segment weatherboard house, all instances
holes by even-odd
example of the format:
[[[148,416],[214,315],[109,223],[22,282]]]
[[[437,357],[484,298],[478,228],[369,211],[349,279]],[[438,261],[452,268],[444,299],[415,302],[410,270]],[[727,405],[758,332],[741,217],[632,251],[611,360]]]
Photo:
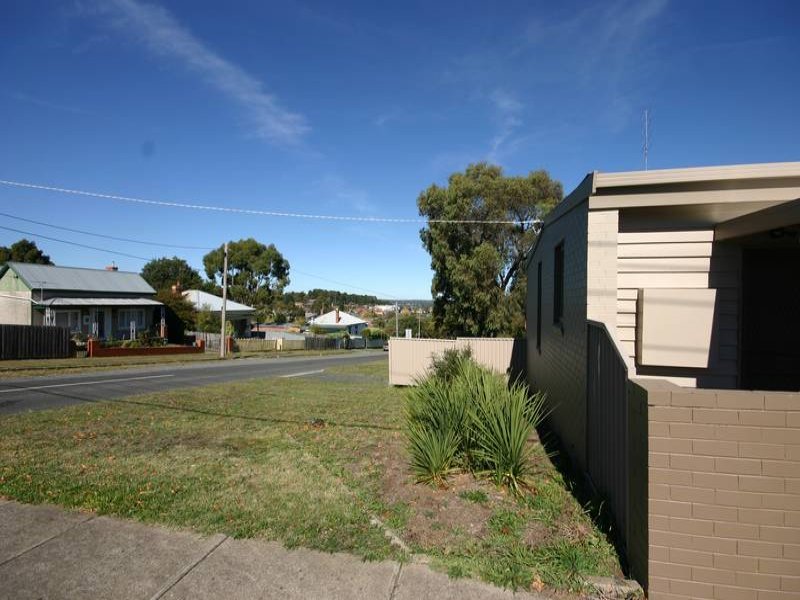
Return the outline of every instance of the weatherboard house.
[[[351,335],[360,335],[367,326],[367,322],[356,316],[336,309],[312,319],[310,325],[323,329],[333,331],[345,331]]]
[[[254,321],[256,312],[255,308],[236,302],[226,299],[225,304],[226,320],[232,324],[236,336],[241,337],[249,337],[251,333],[251,328]],[[223,299],[220,297],[201,290],[187,290],[182,292],[183,297],[193,305],[196,310],[205,310],[210,312],[216,316],[221,318]]]
[[[9,262],[0,267],[0,324],[33,325],[51,325],[69,328],[72,332],[103,339],[111,337],[119,339],[129,338],[132,331],[154,330],[160,322],[163,305],[154,299],[155,291],[138,273],[120,271],[113,265],[104,269],[92,269]]]

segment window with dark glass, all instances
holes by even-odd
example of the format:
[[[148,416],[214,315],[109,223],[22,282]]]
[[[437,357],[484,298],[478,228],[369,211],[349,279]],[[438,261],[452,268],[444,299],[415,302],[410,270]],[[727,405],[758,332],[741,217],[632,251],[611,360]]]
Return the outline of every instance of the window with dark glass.
[[[542,263],[540,260],[537,265],[537,284],[536,327],[536,344],[537,350],[541,351],[541,338],[542,316]]]
[[[562,242],[555,247],[554,258],[554,282],[553,313],[553,320],[554,324],[562,324],[564,309],[564,243]]]

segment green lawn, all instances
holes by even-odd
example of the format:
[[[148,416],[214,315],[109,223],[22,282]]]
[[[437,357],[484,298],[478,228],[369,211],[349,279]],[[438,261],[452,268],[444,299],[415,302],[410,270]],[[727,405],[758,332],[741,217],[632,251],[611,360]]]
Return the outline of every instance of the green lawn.
[[[519,501],[489,483],[461,475],[445,490],[412,483],[407,470],[403,434],[403,390],[388,387],[385,361],[366,365],[326,367],[325,378],[266,379],[134,397],[122,401],[5,417],[0,423],[0,495],[30,503],[48,502],[206,532],[222,532],[239,537],[260,537],[327,551],[348,551],[368,559],[403,558],[402,552],[389,544],[381,530],[369,524],[376,514],[416,551],[432,557],[433,565],[455,576],[472,576],[512,587],[576,590],[584,574],[612,575],[620,571],[612,549],[571,496],[537,442],[533,492]]]

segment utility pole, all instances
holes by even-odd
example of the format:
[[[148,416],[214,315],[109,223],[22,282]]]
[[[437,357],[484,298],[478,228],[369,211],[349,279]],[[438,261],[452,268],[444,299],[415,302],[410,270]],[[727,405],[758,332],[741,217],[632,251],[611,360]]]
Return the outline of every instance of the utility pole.
[[[220,353],[220,358],[225,358],[226,348],[226,313],[227,291],[228,265],[228,241],[224,245],[224,257],[223,280],[223,292],[221,316],[221,330]]]
[[[395,315],[396,329],[396,333],[395,337],[399,337],[399,312],[398,303],[396,300],[395,305]]]
[[[421,309],[418,309],[418,338],[421,338]]]

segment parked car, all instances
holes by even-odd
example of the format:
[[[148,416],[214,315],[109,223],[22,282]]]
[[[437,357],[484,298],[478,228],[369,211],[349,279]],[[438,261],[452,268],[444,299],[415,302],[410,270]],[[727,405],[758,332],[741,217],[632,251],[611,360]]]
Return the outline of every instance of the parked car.
[[[389,351],[389,344],[388,340],[384,342],[383,349],[385,351]]]

